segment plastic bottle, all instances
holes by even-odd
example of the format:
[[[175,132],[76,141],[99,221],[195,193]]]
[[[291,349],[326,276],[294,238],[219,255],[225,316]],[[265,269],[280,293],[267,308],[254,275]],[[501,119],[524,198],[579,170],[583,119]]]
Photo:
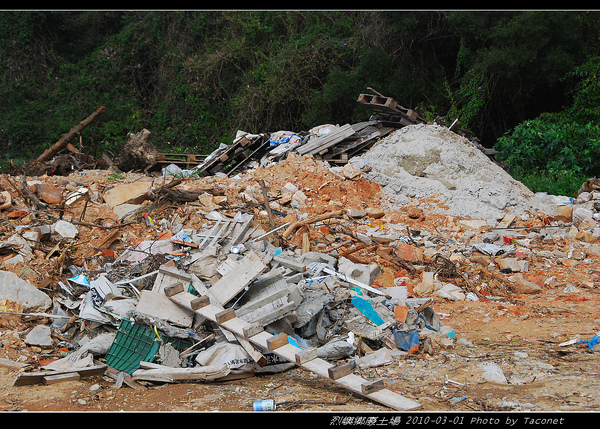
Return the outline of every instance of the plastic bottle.
[[[254,411],[273,411],[277,408],[276,407],[274,400],[270,399],[266,400],[260,400],[254,401],[253,406]]]

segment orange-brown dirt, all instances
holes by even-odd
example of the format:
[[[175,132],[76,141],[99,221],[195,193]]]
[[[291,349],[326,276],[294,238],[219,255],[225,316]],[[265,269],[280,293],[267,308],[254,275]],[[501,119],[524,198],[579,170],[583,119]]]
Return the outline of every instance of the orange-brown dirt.
[[[590,340],[600,330],[599,255],[590,252],[584,260],[543,260],[525,249],[530,271],[523,276],[543,286],[539,294],[514,294],[507,286],[506,277],[493,265],[485,266],[466,258],[458,261],[458,270],[468,274],[472,283],[488,285],[488,295],[502,300],[452,301],[433,295],[432,307],[442,322],[455,330],[455,338],[445,342],[433,342],[431,351],[406,355],[382,366],[355,370],[365,378],[384,378],[387,387],[421,403],[420,411],[482,411],[505,410],[545,411],[594,411],[600,408],[598,377],[599,353],[580,344],[560,345],[570,339]],[[49,385],[12,386],[19,370],[0,366],[0,410],[32,411],[251,411],[254,400],[275,399],[278,411],[392,411],[384,406],[353,394],[335,384],[298,367],[276,374],[259,375],[222,382],[153,384],[143,391],[124,386],[115,389],[115,380],[103,375]],[[287,182],[293,182],[307,197],[306,206],[298,210],[310,216],[339,209],[383,208],[383,194],[379,185],[361,178],[348,179],[307,157],[293,157],[269,168],[258,168],[250,175],[242,174],[239,179],[216,177],[186,180],[177,188],[191,191],[218,185],[226,186],[230,203],[247,187],[264,178],[272,198],[282,195],[281,190]],[[59,291],[58,281],[69,276],[66,267],[71,263],[93,270],[114,259],[113,255],[100,253],[88,246],[111,232],[98,226],[113,226],[117,218],[105,204],[80,202],[67,207],[62,219],[79,221],[79,236],[67,246],[59,247],[66,260],[59,258],[60,252],[47,256],[54,242],[49,244],[29,263],[8,266],[2,262],[1,270],[13,271],[51,296]],[[412,229],[458,238],[468,229],[454,217],[425,211],[420,216],[409,215],[412,209],[436,202],[435,198],[391,210],[385,209],[382,218],[334,219],[309,228],[311,245],[323,250],[334,244],[330,227],[341,224],[350,229],[367,226],[405,225]],[[30,364],[29,370],[39,370],[40,361],[61,357],[58,347],[41,348],[29,346],[23,342],[24,333],[36,325],[52,323],[47,318],[2,314],[0,318],[0,358]],[[102,192],[116,182],[110,171],[94,170],[63,176],[33,178],[58,187],[70,182]],[[145,203],[156,221],[178,213],[184,221],[184,228],[199,228],[208,221],[196,212],[200,203],[163,202],[162,206]],[[155,239],[161,234],[141,221],[119,227],[121,233],[110,249],[117,254],[144,239]],[[5,210],[0,225],[0,242],[13,234],[17,225],[35,224],[46,220],[43,213],[35,212],[17,219],[9,219]],[[394,278],[410,274],[370,254],[356,255],[380,263],[385,270],[374,286],[392,286]],[[19,183],[16,177],[0,176],[0,187],[13,195],[13,210],[20,209],[25,200],[13,188]],[[482,377],[481,363],[496,363],[503,371],[507,382],[493,382]],[[582,238],[572,237],[552,243],[539,243],[529,250],[563,249]],[[253,212],[266,229],[268,220],[261,204],[245,204],[244,209]],[[285,204],[279,206],[289,217],[277,217],[278,224],[295,218],[296,211]],[[134,181],[143,175],[128,173],[118,177],[120,182]],[[525,226],[542,226],[545,219],[532,217]],[[544,279],[556,277],[556,285],[544,285]],[[417,274],[407,281],[411,287],[419,281]],[[578,292],[564,291],[567,284],[575,286]],[[155,178],[155,186],[162,184],[162,178]],[[96,384],[100,386],[98,392],[89,389]],[[219,210],[234,210],[232,204]],[[11,255],[1,255],[4,262]]]

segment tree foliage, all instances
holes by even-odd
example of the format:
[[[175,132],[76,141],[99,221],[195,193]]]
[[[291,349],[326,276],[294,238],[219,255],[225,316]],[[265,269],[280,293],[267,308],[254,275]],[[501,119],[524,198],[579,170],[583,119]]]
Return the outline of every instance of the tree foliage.
[[[301,131],[320,124],[365,121],[371,113],[356,103],[356,97],[370,86],[410,108],[419,107],[431,118],[459,119],[461,127],[473,131],[489,147],[513,128],[546,112],[564,114],[546,121],[566,121],[567,112],[579,114],[579,131],[598,117],[597,90],[598,12],[496,11],[214,11],[0,11],[0,156],[26,158],[41,151],[103,104],[108,110],[98,122],[84,131],[82,142],[89,151],[114,151],[132,134],[145,127],[152,132],[151,141],[161,149],[177,152],[208,153],[221,142],[229,143],[239,128],[248,132]],[[541,133],[559,134],[550,126]]]

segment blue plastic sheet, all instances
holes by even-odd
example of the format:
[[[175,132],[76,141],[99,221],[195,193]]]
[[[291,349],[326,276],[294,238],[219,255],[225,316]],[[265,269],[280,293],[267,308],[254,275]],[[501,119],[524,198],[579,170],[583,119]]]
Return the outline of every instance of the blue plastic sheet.
[[[383,324],[384,321],[374,309],[370,301],[366,299],[361,298],[357,296],[351,297],[351,302],[359,311],[376,325],[378,326]]]
[[[418,351],[419,343],[418,333],[416,329],[405,331],[393,331],[394,339],[395,343],[398,348],[402,350],[410,353]]]
[[[600,337],[596,336],[595,336],[589,341],[581,341],[578,343],[583,344],[587,344],[589,349],[594,349],[596,345],[599,345],[600,343]]]

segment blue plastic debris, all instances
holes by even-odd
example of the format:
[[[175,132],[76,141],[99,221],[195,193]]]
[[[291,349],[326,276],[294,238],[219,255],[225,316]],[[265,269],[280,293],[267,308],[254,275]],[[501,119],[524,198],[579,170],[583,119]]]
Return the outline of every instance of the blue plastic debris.
[[[378,326],[384,324],[384,321],[378,313],[374,309],[370,301],[366,299],[361,298],[357,296],[353,296],[351,299],[351,303],[364,315],[376,325]]]
[[[394,339],[395,343],[398,348],[409,353],[413,353],[418,351],[419,346],[419,342],[418,333],[416,329],[412,329],[407,331],[393,331]]]
[[[600,344],[600,337],[596,336],[595,336],[591,339],[593,340],[585,341],[581,341],[578,343],[583,344],[587,344],[589,349],[594,349],[595,347],[596,346]]]

